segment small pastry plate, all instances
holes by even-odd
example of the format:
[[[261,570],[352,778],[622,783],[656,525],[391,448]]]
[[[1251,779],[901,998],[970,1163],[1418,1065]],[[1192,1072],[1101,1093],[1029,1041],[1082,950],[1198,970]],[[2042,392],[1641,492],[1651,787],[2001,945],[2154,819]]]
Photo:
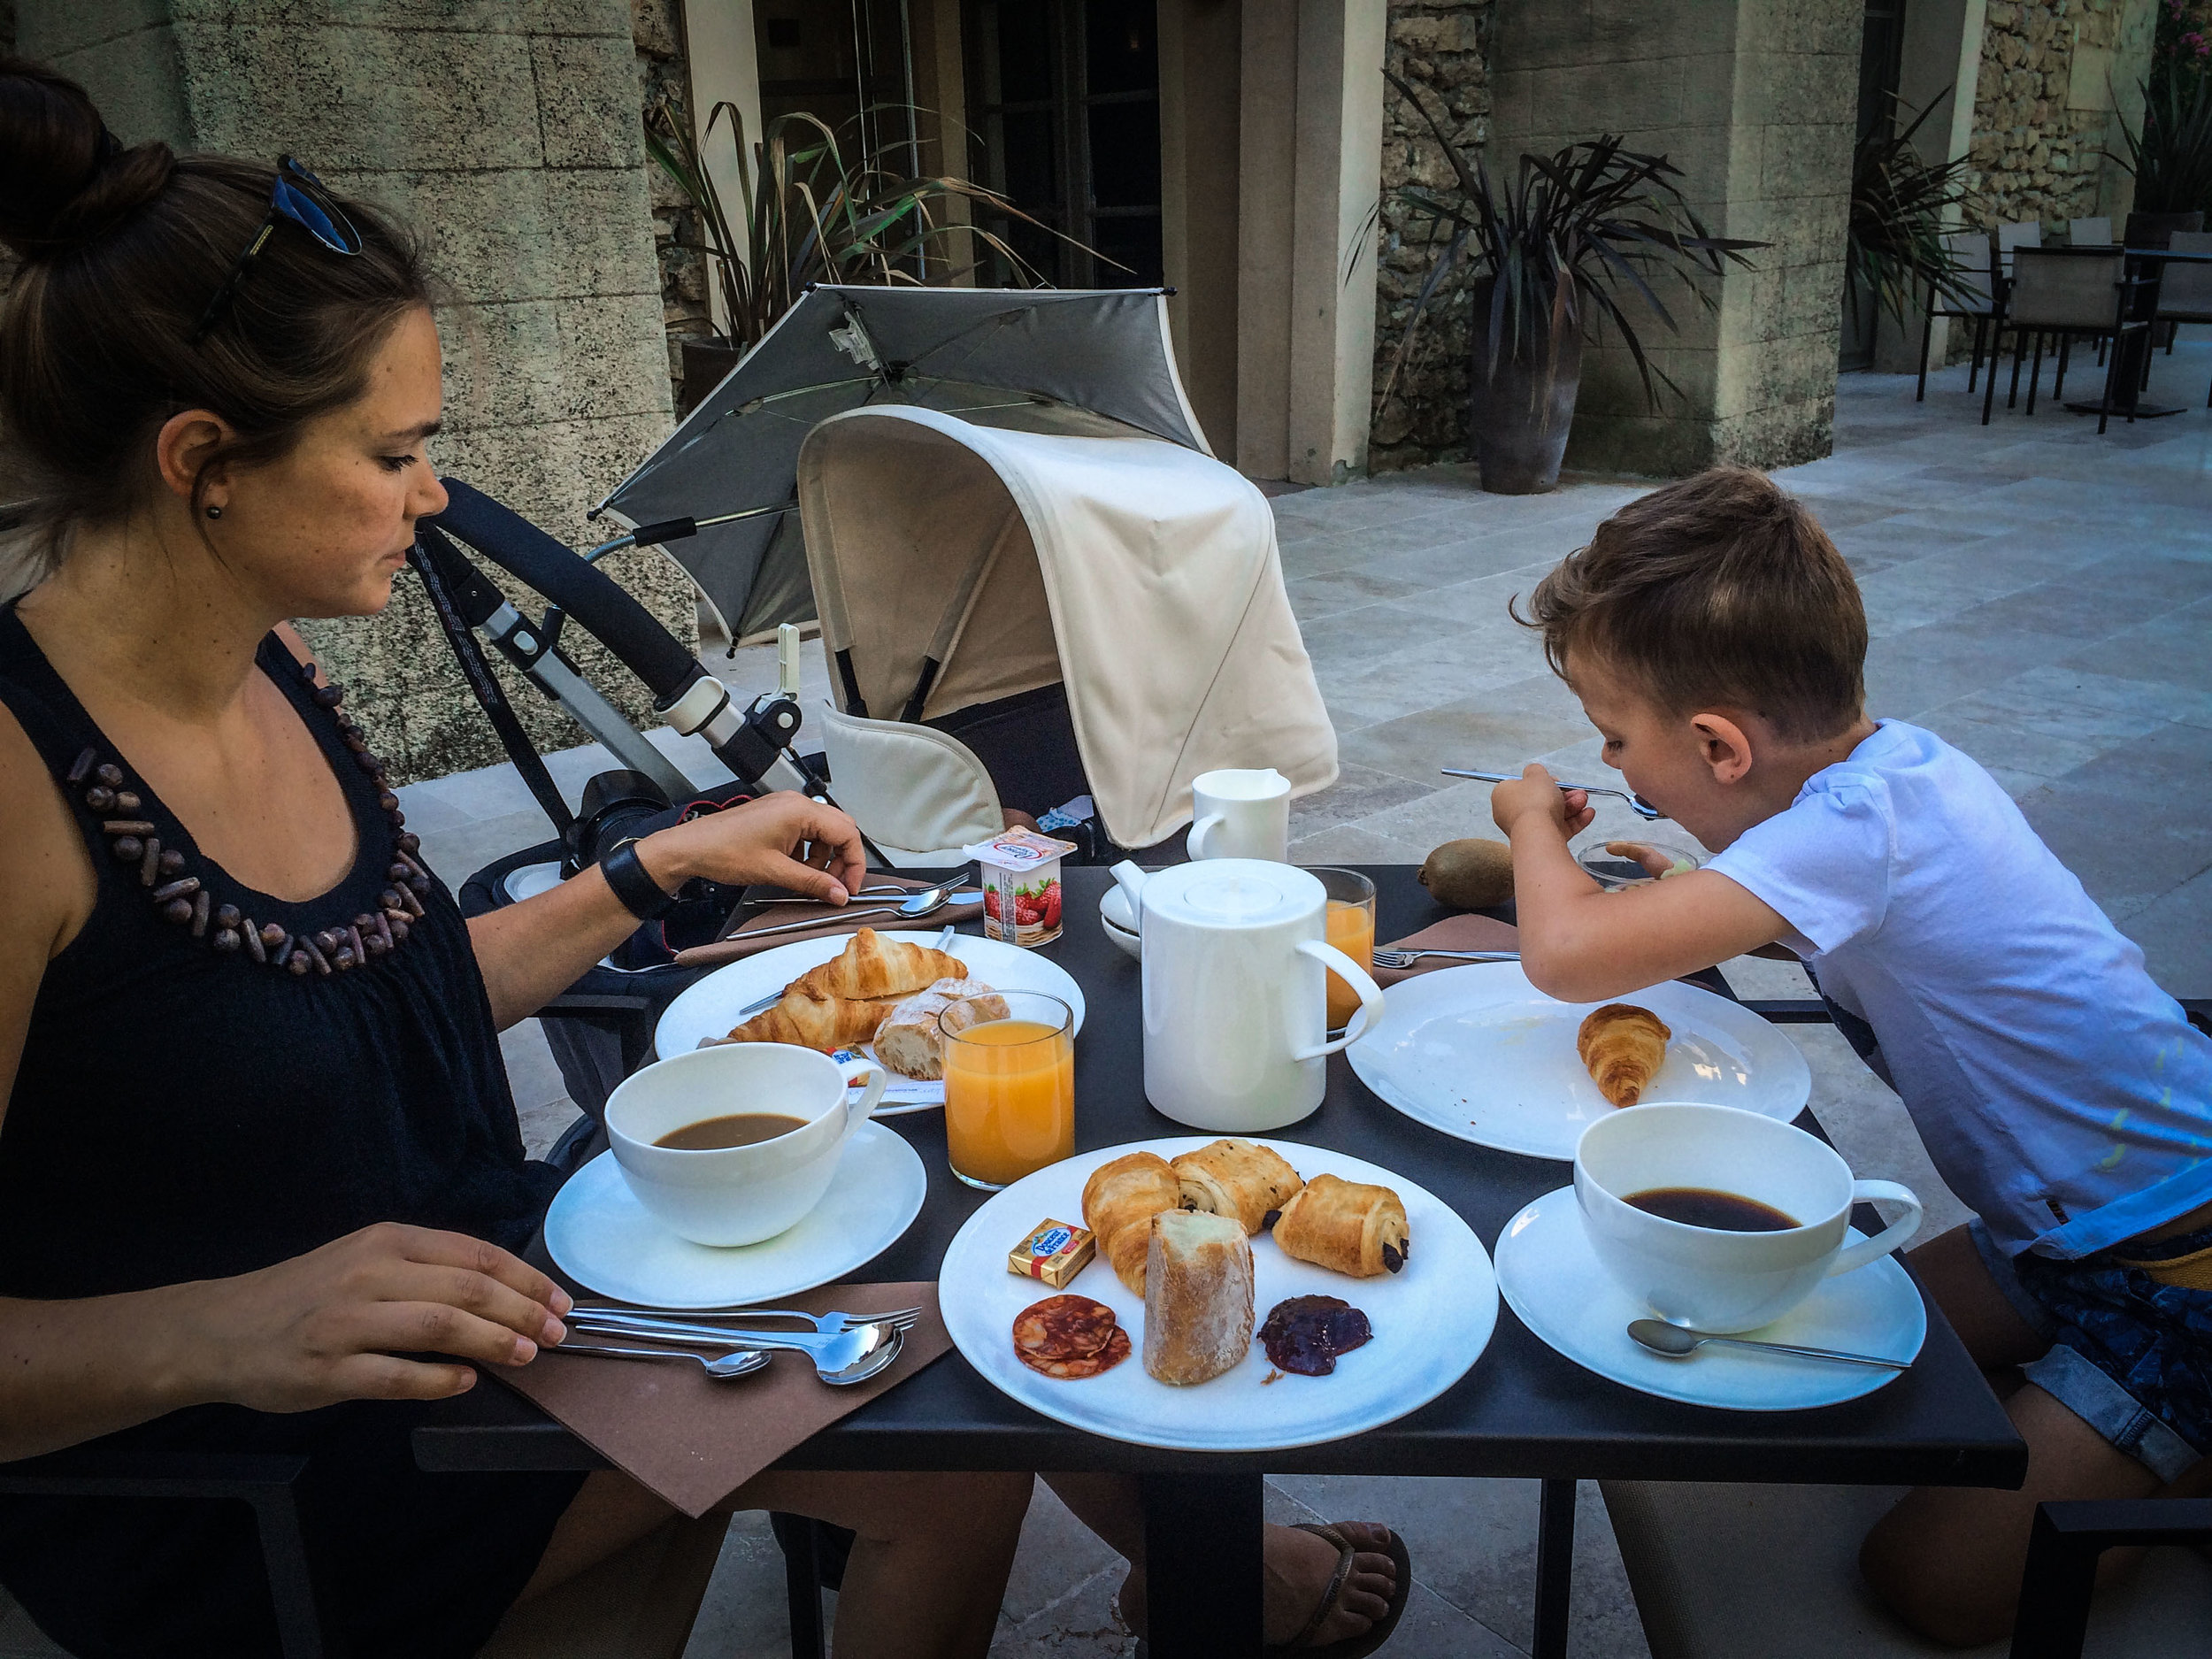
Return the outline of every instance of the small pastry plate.
[[[1438,971],[1401,981],[1386,991],[1385,1017],[1345,1054],[1358,1078],[1388,1105],[1445,1134],[1504,1152],[1571,1161],[1582,1129],[1616,1109],[1598,1091],[1576,1049],[1582,1019],[1599,1004],[1563,1004],[1532,987],[1517,964],[1498,962]],[[1809,1100],[1809,1068],[1786,1033],[1741,1005],[1695,986],[1671,981],[1611,1000],[1649,1009],[1671,1029],[1665,1062],[1642,1094],[1646,1100],[1729,1105],[1789,1122]]]
[[[741,1009],[777,992],[810,970],[837,956],[851,941],[849,933],[797,941],[726,964],[704,975],[672,1000],[656,1025],[655,1049],[661,1058],[692,1050],[706,1039],[720,1039],[741,1021]],[[956,935],[947,952],[965,964],[969,976],[999,989],[1039,992],[1056,996],[1071,1006],[1075,1031],[1080,1032],[1086,1011],[1083,994],[1071,975],[1034,950],[975,935]],[[931,947],[941,930],[898,931],[878,930],[883,939]]]
[[[1166,1448],[1206,1451],[1260,1451],[1331,1441],[1392,1422],[1432,1400],[1463,1377],[1484,1351],[1497,1321],[1498,1294],[1488,1254],[1472,1231],[1439,1198],[1383,1168],[1333,1150],[1259,1136],[1307,1179],[1321,1173],[1393,1187],[1406,1208],[1412,1247],[1402,1272],[1354,1279],[1285,1256],[1266,1232],[1253,1239],[1256,1326],[1279,1300],[1307,1294],[1336,1296],[1367,1313],[1374,1335],[1369,1343],[1340,1357],[1328,1377],[1276,1373],[1256,1336],[1242,1363],[1205,1384],[1179,1387],[1155,1380],[1143,1367],[1144,1300],[1124,1287],[1102,1254],[1064,1287],[1110,1306],[1134,1348],[1129,1358],[1097,1377],[1064,1382],[1033,1372],[1017,1357],[1010,1330],[1018,1312],[1055,1292],[1008,1271],[1007,1253],[1046,1217],[1081,1225],[1081,1192],[1091,1172],[1107,1161],[1143,1149],[1170,1159],[1219,1138],[1200,1136],[1145,1141],[1082,1153],[1012,1184],[978,1209],[949,1245],[940,1272],[941,1305],[953,1341],[972,1366],[1009,1396],[1052,1419],[1112,1440]]]

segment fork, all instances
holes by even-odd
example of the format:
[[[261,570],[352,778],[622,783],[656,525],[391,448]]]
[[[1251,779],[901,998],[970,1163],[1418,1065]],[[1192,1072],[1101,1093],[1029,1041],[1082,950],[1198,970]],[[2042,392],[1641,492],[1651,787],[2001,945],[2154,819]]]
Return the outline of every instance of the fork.
[[[1422,958],[1435,957],[1470,962],[1517,962],[1520,960],[1520,953],[1509,951],[1466,951],[1435,949],[1412,949],[1382,947],[1372,949],[1371,955],[1374,966],[1391,971],[1403,970]]]
[[[918,1306],[872,1314],[856,1314],[835,1310],[818,1315],[798,1310],[742,1309],[722,1312],[696,1313],[687,1316],[687,1322],[705,1325],[769,1318],[787,1318],[807,1322],[820,1334],[835,1335],[860,1325],[887,1322],[909,1329],[922,1311]],[[579,1304],[571,1310],[573,1315],[598,1315],[616,1318],[658,1319],[661,1316],[641,1310],[611,1305]]]
[[[1633,793],[1609,787],[1559,781],[1557,787],[1563,791],[1579,790],[1586,794],[1610,795],[1621,799],[1640,818],[1649,821],[1664,820],[1668,815]],[[1520,780],[1517,774],[1462,769],[1446,768],[1440,770],[1444,775],[1498,783]]]

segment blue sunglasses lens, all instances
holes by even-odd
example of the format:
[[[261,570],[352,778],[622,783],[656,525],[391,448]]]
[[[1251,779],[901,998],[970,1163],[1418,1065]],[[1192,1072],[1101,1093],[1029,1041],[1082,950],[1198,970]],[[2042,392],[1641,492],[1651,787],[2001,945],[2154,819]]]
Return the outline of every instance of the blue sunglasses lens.
[[[274,207],[333,251],[347,254],[359,253],[362,244],[358,232],[341,213],[319,203],[310,189],[294,181],[292,175],[319,191],[319,180],[296,164],[288,164],[280,168],[272,196]]]

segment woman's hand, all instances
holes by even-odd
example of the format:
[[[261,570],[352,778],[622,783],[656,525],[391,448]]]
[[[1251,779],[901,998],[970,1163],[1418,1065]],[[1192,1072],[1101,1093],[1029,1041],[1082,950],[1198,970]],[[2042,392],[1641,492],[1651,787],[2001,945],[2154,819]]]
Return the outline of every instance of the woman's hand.
[[[1586,793],[1579,789],[1563,789],[1544,766],[1531,762],[1519,780],[1494,785],[1490,797],[1494,823],[1510,840],[1517,821],[1532,817],[1552,822],[1563,840],[1581,832],[1595,817]]]
[[[400,1356],[433,1354],[477,1364],[520,1365],[565,1334],[558,1318],[572,1301],[553,1281],[501,1248],[462,1234],[384,1223],[361,1230],[303,1256],[236,1278],[177,1287],[181,1341],[193,1346],[198,1357],[185,1369],[209,1372],[213,1397],[270,1413],[303,1410],[354,1399],[437,1399],[464,1393],[477,1380],[472,1363]]]
[[[843,811],[793,792],[780,792],[656,833],[637,843],[637,855],[657,883],[671,893],[690,878],[703,878],[721,884],[772,883],[840,905],[865,880],[866,865],[858,828]],[[797,856],[803,846],[807,849],[804,863]]]

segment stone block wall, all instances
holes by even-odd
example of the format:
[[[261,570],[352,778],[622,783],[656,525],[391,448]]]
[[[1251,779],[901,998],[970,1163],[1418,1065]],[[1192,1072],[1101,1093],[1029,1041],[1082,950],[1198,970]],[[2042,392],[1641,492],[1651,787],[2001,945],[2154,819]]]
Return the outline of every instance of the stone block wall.
[[[1989,0],[1985,17],[1966,181],[1979,195],[1978,217],[1985,225],[2033,219],[2058,231],[2070,218],[2108,214],[2119,230],[2131,196],[2131,180],[2104,153],[2125,154],[2117,117],[2139,123],[2158,0]]]
[[[1771,242],[1749,256],[1755,266],[1706,281],[1709,309],[1676,282],[1659,288],[1678,330],[1625,303],[1649,357],[1679,388],[1652,412],[1624,345],[1608,329],[1586,353],[1569,466],[1673,476],[1724,461],[1777,467],[1827,454],[1831,442],[1862,11],[1855,0],[1682,0],[1660,7],[1632,0],[1594,0],[1574,7],[1512,3],[1501,9],[1492,63],[1491,149],[1498,160],[1613,132],[1632,150],[1666,155],[1682,173],[1681,190],[1712,233]]]
[[[1371,472],[1465,458],[1471,311],[1465,284],[1454,278],[1427,308],[1413,350],[1391,380],[1421,287],[1448,242],[1449,234],[1396,200],[1396,191],[1409,184],[1452,190],[1455,174],[1428,125],[1394,87],[1385,84],[1375,363],[1376,412],[1368,450]],[[1419,89],[1426,108],[1457,144],[1479,150],[1488,142],[1491,104],[1489,52],[1498,0],[1390,0],[1386,68]]]
[[[699,216],[684,195],[658,166],[648,163],[647,174],[672,393],[680,402],[684,376],[680,342],[685,338],[706,339],[713,332],[708,290],[711,278]],[[665,103],[683,130],[690,130],[691,92],[682,27],[681,0],[629,0],[638,65],[641,111]],[[741,204],[725,204],[726,213],[741,213]]]
[[[301,156],[340,189],[381,204],[422,234],[449,299],[439,310],[447,353],[446,431],[433,444],[440,470],[471,480],[572,546],[600,539],[582,514],[668,432],[671,404],[661,272],[640,127],[640,50],[646,19],[626,0],[18,0],[19,47],[84,81],[126,140],[160,136],[180,149]],[[500,758],[496,742],[458,676],[417,582],[407,574],[382,617],[307,623],[305,632],[402,779],[427,777]],[[603,565],[683,639],[695,636],[689,580],[657,552],[622,555]],[[573,632],[574,652],[592,679],[634,719],[650,721],[649,696],[603,651]],[[537,741],[552,747],[580,740],[572,722],[527,686],[510,685],[517,706]]]

